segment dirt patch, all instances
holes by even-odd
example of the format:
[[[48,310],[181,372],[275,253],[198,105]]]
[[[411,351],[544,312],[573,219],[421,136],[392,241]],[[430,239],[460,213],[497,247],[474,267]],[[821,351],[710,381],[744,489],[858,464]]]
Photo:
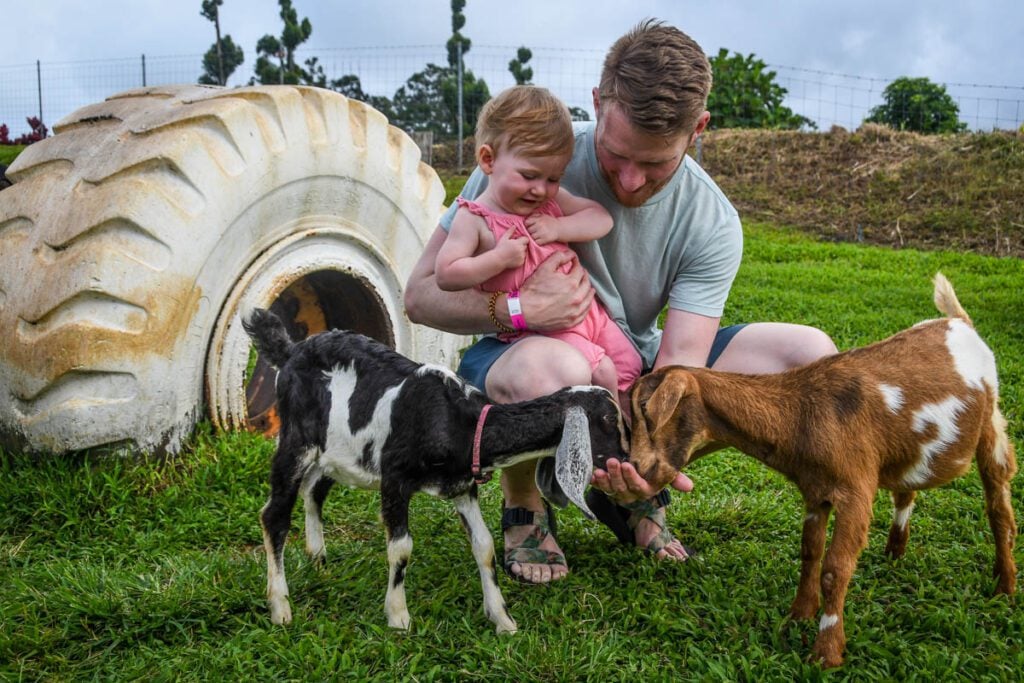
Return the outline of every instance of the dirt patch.
[[[1024,257],[1024,135],[1012,132],[973,133],[925,136],[869,124],[851,133],[838,127],[827,133],[753,130],[715,130],[704,135],[701,148],[702,163],[747,221],[764,221],[796,227],[826,239],[929,249],[948,249],[1004,256]]]

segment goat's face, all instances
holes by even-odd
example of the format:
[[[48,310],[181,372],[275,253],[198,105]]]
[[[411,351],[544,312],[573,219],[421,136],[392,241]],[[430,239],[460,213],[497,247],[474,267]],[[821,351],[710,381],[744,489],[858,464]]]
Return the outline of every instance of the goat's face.
[[[605,468],[608,458],[628,459],[628,442],[624,434],[624,424],[617,400],[605,389],[593,385],[568,388],[561,396],[566,399],[564,421],[561,439],[553,458],[544,458],[537,464],[536,483],[543,497],[562,508],[571,501],[588,517],[595,518],[585,502],[585,491],[590,482],[594,467]]]
[[[586,412],[588,416],[588,423],[593,465],[604,469],[609,458],[615,458],[621,461],[628,460],[629,441],[621,410],[615,397],[609,391],[596,387],[580,388],[591,395],[587,400]]]
[[[709,441],[705,426],[705,414],[697,382],[691,374],[680,366],[668,366],[655,371],[639,379],[631,390],[632,424],[630,460],[641,476],[658,489],[669,484],[680,470],[688,464],[694,451]]]

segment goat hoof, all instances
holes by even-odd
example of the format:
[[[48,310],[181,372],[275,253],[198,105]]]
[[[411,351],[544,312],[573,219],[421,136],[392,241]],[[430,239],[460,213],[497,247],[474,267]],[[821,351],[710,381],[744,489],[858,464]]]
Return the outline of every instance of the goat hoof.
[[[843,663],[842,651],[837,652],[832,648],[826,647],[824,648],[815,646],[812,660],[817,662],[824,669],[840,667]]]
[[[291,623],[292,619],[292,615],[290,606],[286,601],[283,605],[271,605],[271,620],[273,624],[280,625],[286,625]]]
[[[411,622],[409,614],[405,613],[404,615],[400,614],[393,617],[391,616],[388,617],[388,626],[393,629],[400,630],[409,630]]]
[[[512,634],[517,632],[518,628],[516,622],[509,618],[502,620],[496,621],[496,633],[500,635],[503,634]]]
[[[839,656],[835,656],[833,657],[821,657],[817,659],[818,664],[824,669],[837,668],[843,665],[843,659]]]

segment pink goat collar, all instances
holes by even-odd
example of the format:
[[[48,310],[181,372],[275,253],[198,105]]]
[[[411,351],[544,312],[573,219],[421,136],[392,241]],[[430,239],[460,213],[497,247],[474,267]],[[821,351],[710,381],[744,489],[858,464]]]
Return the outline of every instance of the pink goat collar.
[[[471,471],[475,482],[479,485],[486,483],[491,479],[491,474],[481,472],[480,455],[483,428],[488,413],[492,407],[492,404],[485,404],[482,409],[478,419],[475,431],[473,445]]]

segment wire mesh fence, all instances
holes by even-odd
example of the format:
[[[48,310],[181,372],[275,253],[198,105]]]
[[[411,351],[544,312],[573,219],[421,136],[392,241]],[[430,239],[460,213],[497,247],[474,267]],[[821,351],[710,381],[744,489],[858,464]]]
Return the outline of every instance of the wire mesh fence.
[[[142,56],[131,58],[55,63],[34,63],[0,66],[0,123],[7,123],[13,136],[28,130],[27,117],[38,117],[50,127],[78,108],[132,88],[171,84],[196,83],[202,72],[202,55]],[[851,129],[857,128],[873,108],[883,102],[882,92],[892,79],[870,78],[788,66],[769,65],[776,73],[776,81],[789,92],[783,104],[814,122],[821,131],[836,125]],[[413,74],[422,71],[428,63],[447,66],[446,48],[442,44],[396,47],[302,49],[295,54],[299,63],[315,56],[329,81],[351,74],[359,76],[364,93],[391,98]],[[604,50],[536,48],[528,65],[533,71],[533,83],[550,88],[571,106],[592,116],[591,89],[598,81]],[[1024,123],[1024,87],[953,83],[943,84],[958,106],[960,119],[972,130],[1017,129]],[[465,68],[486,82],[492,94],[514,84],[508,62],[515,57],[515,46],[475,46],[465,55]],[[228,81],[228,86],[245,85],[253,77],[252,56]]]

